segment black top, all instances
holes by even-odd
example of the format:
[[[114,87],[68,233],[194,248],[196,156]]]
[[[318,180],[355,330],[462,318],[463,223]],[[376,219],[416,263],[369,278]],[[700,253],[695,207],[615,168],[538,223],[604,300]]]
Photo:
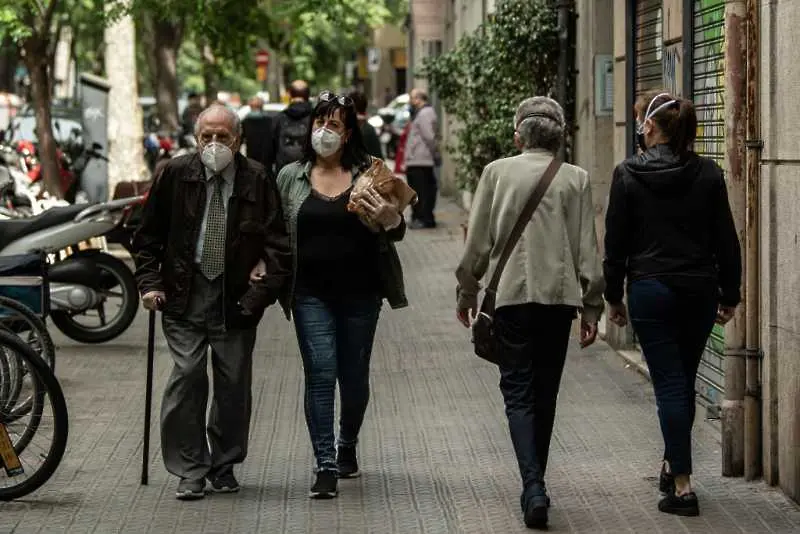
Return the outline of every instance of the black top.
[[[366,153],[375,158],[382,159],[384,157],[381,143],[378,135],[375,129],[372,125],[365,121],[361,128],[362,137]]]
[[[351,295],[380,294],[380,286],[378,236],[370,231],[360,220],[356,214],[348,212],[346,208],[349,199],[350,189],[335,198],[328,198],[313,190],[301,206],[298,214],[297,231],[298,267],[296,293],[321,297],[339,297]]]
[[[729,204],[723,171],[714,161],[691,152],[681,158],[666,145],[659,145],[621,163],[614,171],[606,217],[604,274],[607,286],[605,293],[606,300],[613,304],[622,301],[624,280],[658,279],[674,288],[691,291],[718,290],[720,304],[732,306],[739,303],[742,271],[740,246]]]
[[[263,111],[251,111],[242,121],[242,136],[247,148],[247,157],[253,159],[266,166],[268,166],[269,149],[271,141],[271,136],[273,128],[271,118],[266,115]]]

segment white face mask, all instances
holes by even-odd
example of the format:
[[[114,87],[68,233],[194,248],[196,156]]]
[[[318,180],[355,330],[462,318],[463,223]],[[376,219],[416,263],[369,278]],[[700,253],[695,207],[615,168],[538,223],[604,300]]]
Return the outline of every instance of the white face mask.
[[[311,140],[313,150],[320,156],[324,158],[330,156],[338,151],[342,143],[341,135],[322,126],[313,132]]]
[[[232,150],[227,146],[217,141],[213,141],[204,147],[201,157],[202,162],[208,169],[214,173],[219,173],[229,166],[233,160],[234,156]]]

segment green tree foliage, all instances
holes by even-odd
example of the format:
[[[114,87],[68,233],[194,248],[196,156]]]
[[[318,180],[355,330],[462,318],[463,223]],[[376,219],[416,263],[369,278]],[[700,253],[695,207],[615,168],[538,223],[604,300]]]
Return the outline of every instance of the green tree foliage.
[[[202,50],[193,39],[188,39],[183,44],[178,60],[178,75],[184,90],[188,92],[192,91],[202,94],[204,89]],[[261,89],[261,84],[254,79],[252,60],[246,65],[242,65],[240,61],[234,61],[227,59],[221,59],[218,64],[219,76],[225,90],[243,95],[253,95]]]
[[[330,0],[325,2],[300,0],[134,0],[133,9],[138,15],[155,14],[160,18],[172,20],[180,18],[187,22],[188,39],[198,46],[203,42],[208,44],[221,63],[221,74],[225,80],[225,73],[239,75],[248,71],[254,79],[253,51],[262,43],[266,43],[281,56],[282,63],[288,66],[293,76],[319,82],[341,73],[344,61],[368,43],[372,29],[388,22],[397,22],[407,11],[407,0]]]
[[[9,37],[15,41],[22,51],[31,82],[30,91],[35,113],[40,155],[45,186],[52,195],[61,196],[56,155],[56,144],[53,134],[50,111],[53,85],[53,67],[56,47],[61,32],[69,23],[73,9],[77,9],[84,0],[0,0],[0,40]],[[116,16],[122,11],[116,0],[107,0],[105,8],[97,16],[98,24],[102,25]]]
[[[464,189],[473,191],[485,166],[495,159],[510,156],[517,152],[513,142],[513,117],[519,102],[528,97],[536,95],[552,95],[557,78],[558,50],[557,15],[549,0],[501,0],[493,17],[473,33],[462,37],[453,49],[440,56],[426,61],[421,75],[427,79],[441,101],[445,110],[457,123],[455,139],[450,148],[454,156],[457,183]]]
[[[344,0],[324,2],[314,2],[307,0],[300,0],[293,2],[285,2],[286,10],[283,15],[284,27],[288,35],[289,46],[283,50],[291,64],[294,76],[317,82],[323,82],[341,73],[345,61],[367,44],[371,36],[371,30],[393,19],[393,14],[385,1],[363,0]]]

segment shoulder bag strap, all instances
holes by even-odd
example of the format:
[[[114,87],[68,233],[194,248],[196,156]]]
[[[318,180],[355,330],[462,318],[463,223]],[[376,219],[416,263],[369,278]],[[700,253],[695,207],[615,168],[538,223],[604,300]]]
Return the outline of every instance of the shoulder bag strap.
[[[505,246],[501,254],[492,277],[486,289],[485,304],[489,304],[493,312],[496,291],[503,271],[508,260],[532,216],[561,166],[563,162],[555,157],[544,172],[533,191],[527,203],[524,207],[510,234]]]

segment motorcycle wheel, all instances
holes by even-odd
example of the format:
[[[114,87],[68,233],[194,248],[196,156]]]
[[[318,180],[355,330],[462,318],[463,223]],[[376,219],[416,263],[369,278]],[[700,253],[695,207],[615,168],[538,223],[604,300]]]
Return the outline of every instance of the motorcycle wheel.
[[[128,328],[135,318],[138,308],[138,291],[134,276],[129,267],[121,260],[105,253],[97,253],[90,256],[99,269],[114,279],[116,286],[122,289],[122,303],[119,311],[113,319],[107,323],[101,319],[101,325],[96,327],[87,326],[76,321],[75,315],[66,310],[52,310],[51,315],[52,322],[64,335],[78,342],[95,344],[109,341],[119,336]],[[102,294],[107,291],[103,288],[94,289]],[[105,280],[109,277],[103,276],[100,280]],[[99,306],[103,306],[106,302],[102,301]]]

